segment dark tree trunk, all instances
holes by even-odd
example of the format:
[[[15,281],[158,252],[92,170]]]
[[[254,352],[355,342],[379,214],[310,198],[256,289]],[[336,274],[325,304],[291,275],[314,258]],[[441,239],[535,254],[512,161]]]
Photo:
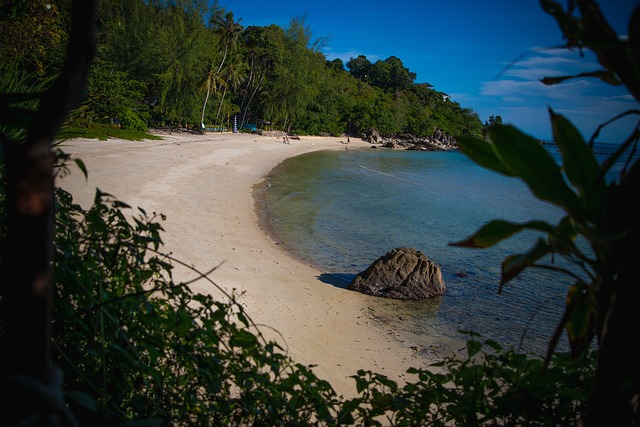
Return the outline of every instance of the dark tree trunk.
[[[612,211],[615,218],[610,222],[621,227],[628,235],[614,247],[613,256],[616,274],[612,274],[613,289],[599,348],[599,356],[595,380],[588,407],[586,423],[587,427],[614,426],[640,426],[640,353],[637,348],[640,319],[640,276],[637,265],[640,258],[640,209],[637,202],[638,190],[640,186],[640,168],[638,166],[626,176],[621,185],[621,190],[613,202],[615,207]]]
[[[55,399],[61,392],[50,363],[50,339],[52,296],[52,274],[54,223],[54,167],[55,157],[51,147],[59,128],[70,111],[80,105],[85,89],[89,66],[94,54],[94,29],[95,1],[77,0],[73,2],[71,31],[65,66],[60,76],[41,98],[39,107],[29,122],[26,141],[3,140],[6,174],[6,233],[3,264],[1,313],[5,329],[6,338],[2,351],[3,399],[3,420],[11,424],[29,417],[40,419],[34,425],[49,425],[54,423],[55,413],[64,409]],[[38,384],[48,388],[49,396],[38,394],[35,390]]]
[[[640,285],[637,271],[621,271],[614,300],[607,321],[607,330],[600,345],[599,356],[595,380],[587,411],[587,426],[640,426],[640,420],[638,408],[640,395],[640,359],[637,347],[637,330],[640,323]],[[634,249],[635,254],[634,263],[638,261],[638,250]]]

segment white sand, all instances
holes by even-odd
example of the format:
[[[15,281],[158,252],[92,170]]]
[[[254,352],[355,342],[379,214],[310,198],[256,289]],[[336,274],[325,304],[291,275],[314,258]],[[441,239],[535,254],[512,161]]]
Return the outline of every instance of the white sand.
[[[241,293],[239,300],[254,323],[270,326],[261,329],[268,338],[280,340],[294,361],[307,365],[317,365],[312,369],[319,377],[328,380],[338,393],[347,397],[355,394],[355,381],[348,377],[361,368],[381,373],[402,384],[408,367],[426,367],[429,361],[417,356],[408,343],[400,341],[382,325],[373,319],[370,312],[371,297],[324,283],[318,277],[322,273],[287,255],[259,226],[253,189],[274,167],[286,158],[315,150],[371,147],[368,143],[352,138],[348,145],[345,138],[306,137],[284,144],[281,138],[244,134],[225,133],[200,136],[187,134],[162,135],[164,140],[135,142],[116,140],[103,141],[78,139],[65,142],[62,147],[64,151],[84,161],[89,171],[88,182],[77,168],[72,167],[72,174],[59,180],[57,184],[71,192],[75,201],[87,208],[92,202],[97,188],[134,207],[165,214],[168,219],[163,222],[165,249],[177,258],[203,272],[220,265],[209,277],[226,291]],[[184,267],[175,267],[175,281],[181,283],[198,275]],[[215,287],[200,279],[191,286],[198,293],[215,293]]]

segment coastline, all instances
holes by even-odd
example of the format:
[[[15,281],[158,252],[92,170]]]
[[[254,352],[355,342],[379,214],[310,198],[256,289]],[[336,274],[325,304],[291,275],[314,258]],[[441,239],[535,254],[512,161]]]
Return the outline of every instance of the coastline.
[[[87,140],[79,139],[65,141],[61,147],[65,152],[84,161],[89,173],[88,179],[72,166],[70,175],[58,179],[57,185],[72,193],[75,202],[86,208],[92,203],[96,188],[131,206],[133,216],[138,208],[166,215],[166,220],[162,222],[164,251],[201,272],[218,266],[208,277],[226,293],[234,293],[250,318],[261,327],[260,331],[266,338],[278,341],[295,362],[310,366],[318,377],[329,381],[339,395],[350,397],[356,394],[355,381],[349,377],[361,369],[383,374],[402,385],[408,367],[424,368],[437,360],[436,356],[417,353],[413,344],[377,320],[372,314],[377,303],[371,297],[327,283],[322,272],[291,255],[264,229],[254,191],[274,168],[287,158],[318,150],[343,150],[347,147],[338,137],[302,137],[285,145],[281,138],[248,134],[217,133],[204,135],[158,134],[164,138],[158,141]],[[174,264],[174,277],[177,282],[190,281],[196,274],[192,269]],[[224,295],[208,282],[201,280],[190,286],[196,292]],[[371,144],[353,139],[348,147],[369,148]]]

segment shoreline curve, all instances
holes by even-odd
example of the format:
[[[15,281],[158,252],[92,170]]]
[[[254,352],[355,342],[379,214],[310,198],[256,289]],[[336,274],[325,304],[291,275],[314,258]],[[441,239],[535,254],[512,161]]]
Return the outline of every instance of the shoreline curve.
[[[76,139],[64,141],[60,148],[74,158],[82,159],[88,170],[88,178],[72,167],[69,175],[58,179],[56,184],[73,194],[74,201],[86,209],[92,203],[96,187],[135,208],[165,214],[163,241],[165,250],[184,262],[202,271],[220,265],[209,277],[227,293],[234,293],[248,316],[258,325],[267,325],[260,330],[266,338],[279,342],[295,362],[311,367],[318,377],[328,381],[340,396],[356,397],[355,381],[349,377],[361,369],[383,374],[402,385],[408,368],[425,368],[440,359],[437,355],[417,352],[410,338],[387,327],[374,316],[377,301],[372,297],[327,284],[322,278],[322,272],[287,251],[265,230],[253,190],[285,159],[316,150],[344,150],[347,145],[338,137],[302,137],[285,145],[280,138],[250,134],[215,133],[202,135],[157,133],[164,139],[139,141]],[[174,278],[179,282],[190,280],[195,274],[186,267],[174,266]],[[199,281],[190,286],[197,293],[217,293],[207,282]],[[370,144],[353,138],[347,146],[366,149]]]

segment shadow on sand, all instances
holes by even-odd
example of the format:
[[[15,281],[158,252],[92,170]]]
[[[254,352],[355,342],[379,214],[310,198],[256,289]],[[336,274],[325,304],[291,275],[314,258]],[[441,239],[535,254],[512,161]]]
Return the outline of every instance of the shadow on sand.
[[[324,283],[334,286],[339,288],[346,289],[349,284],[355,276],[354,274],[340,273],[323,273],[319,275],[318,274],[317,279]]]

